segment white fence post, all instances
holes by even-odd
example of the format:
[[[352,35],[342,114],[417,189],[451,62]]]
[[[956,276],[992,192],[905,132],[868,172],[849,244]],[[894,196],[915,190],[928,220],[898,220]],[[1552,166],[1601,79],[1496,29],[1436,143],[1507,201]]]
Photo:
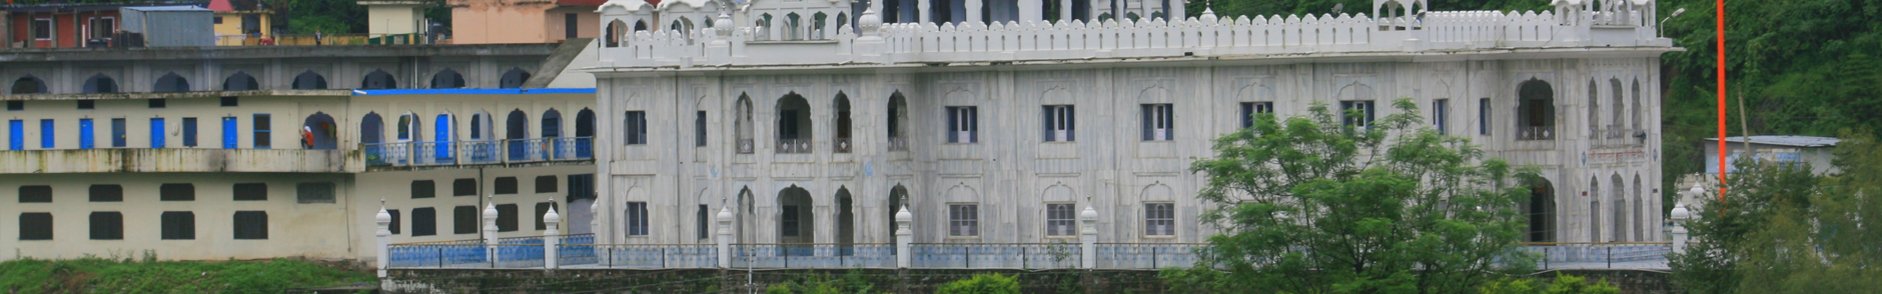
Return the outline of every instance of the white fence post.
[[[1080,214],[1080,220],[1082,223],[1080,227],[1080,240],[1082,249],[1081,254],[1081,267],[1085,269],[1092,269],[1096,268],[1097,258],[1096,246],[1097,236],[1096,226],[1098,214],[1092,206],[1087,205]]]
[[[896,238],[896,259],[898,268],[911,268],[912,264],[912,247],[911,243],[913,234],[912,229],[912,214],[905,206],[895,214],[895,220],[897,228],[895,232]]]
[[[731,243],[732,233],[732,229],[731,224],[734,217],[733,212],[727,207],[722,207],[721,211],[716,216],[717,227],[718,229],[716,240],[718,252],[718,266],[723,269],[731,267],[732,253]]]
[[[561,237],[559,227],[560,216],[552,205],[543,217],[543,221],[546,228],[544,239],[544,260],[546,269],[557,269],[558,265],[559,253],[558,248]]]
[[[493,199],[490,199],[482,213],[484,225],[483,230],[487,253],[486,257],[491,267],[496,267],[497,264],[501,262],[498,255],[499,251],[498,242],[498,228],[496,222],[499,213],[495,207]]]
[[[377,278],[382,282],[381,289],[389,289],[391,284],[388,278],[389,258],[389,238],[391,234],[389,228],[391,217],[388,211],[384,208],[384,204],[382,199],[382,208],[375,214],[377,251]]]

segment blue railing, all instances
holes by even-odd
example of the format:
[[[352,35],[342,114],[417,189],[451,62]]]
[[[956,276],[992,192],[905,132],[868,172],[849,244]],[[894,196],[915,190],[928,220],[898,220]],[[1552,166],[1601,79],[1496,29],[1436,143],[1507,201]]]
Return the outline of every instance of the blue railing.
[[[593,159],[592,137],[552,137],[548,138],[444,142],[405,142],[361,144],[368,166],[427,166],[516,163],[554,161],[576,161]]]
[[[481,268],[490,266],[487,256],[488,249],[483,240],[460,240],[454,241],[395,244],[388,246],[390,267],[399,268]]]
[[[1098,264],[1094,267],[1105,269],[1147,269],[1194,266],[1198,260],[1196,251],[1208,246],[1203,243],[1096,243],[1095,247]]]
[[[911,244],[913,268],[991,268],[1014,269],[1042,269],[1079,268],[1082,257],[1082,247],[1077,243],[915,243]]]
[[[869,244],[734,244],[731,266],[735,268],[890,268],[895,267],[894,244],[871,243]]]

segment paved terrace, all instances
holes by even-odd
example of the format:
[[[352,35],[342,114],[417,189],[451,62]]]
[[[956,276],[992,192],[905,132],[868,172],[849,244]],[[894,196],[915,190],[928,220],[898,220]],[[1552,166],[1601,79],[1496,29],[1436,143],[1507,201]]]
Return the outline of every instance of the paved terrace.
[[[1029,22],[940,24],[873,24],[873,14],[865,14],[856,31],[846,27],[833,27],[828,37],[815,27],[810,34],[774,27],[755,26],[707,28],[690,31],[639,31],[623,36],[617,47],[601,41],[601,60],[594,72],[684,68],[719,69],[762,66],[843,66],[909,64],[1062,62],[1098,59],[1161,59],[1194,60],[1360,56],[1365,57],[1440,56],[1462,53],[1567,52],[1642,50],[1653,51],[1673,50],[1670,40],[1656,36],[1654,13],[1612,14],[1560,6],[1552,12],[1450,11],[1401,17],[1375,18],[1364,15],[1305,15],[1218,18],[1211,12],[1197,18],[1168,21],[1157,19],[1092,22]],[[639,16],[604,5],[602,22],[629,21]],[[722,14],[715,23],[734,23]]]

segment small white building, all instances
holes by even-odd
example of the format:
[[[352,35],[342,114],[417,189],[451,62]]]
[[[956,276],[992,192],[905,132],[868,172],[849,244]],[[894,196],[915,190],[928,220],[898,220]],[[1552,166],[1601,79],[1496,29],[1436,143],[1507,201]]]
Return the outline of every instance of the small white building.
[[[1728,174],[1736,171],[1735,162],[1745,158],[1751,158],[1758,161],[1786,164],[1799,164],[1808,165],[1815,174],[1827,174],[1839,172],[1832,162],[1833,156],[1832,151],[1840,139],[1828,137],[1785,135],[1760,135],[1725,137],[1726,144],[1725,169]],[[1719,138],[1706,138],[1701,145],[1704,151],[1705,173],[1715,175],[1719,172]]]

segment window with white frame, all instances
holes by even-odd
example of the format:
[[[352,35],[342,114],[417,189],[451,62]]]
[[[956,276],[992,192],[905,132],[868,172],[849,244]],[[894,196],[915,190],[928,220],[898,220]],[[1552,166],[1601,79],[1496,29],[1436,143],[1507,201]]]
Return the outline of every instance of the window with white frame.
[[[626,208],[628,235],[633,236],[647,236],[649,233],[649,217],[646,202],[628,202]]]
[[[1045,105],[1042,109],[1043,142],[1070,142],[1075,141],[1075,115],[1074,106],[1070,105]]]
[[[1145,208],[1145,235],[1150,236],[1174,236],[1174,207],[1173,203],[1146,203]]]
[[[1259,114],[1274,114],[1274,108],[1273,102],[1242,102],[1240,105],[1240,126],[1243,128],[1248,128],[1253,126],[1255,121],[1255,116]]]
[[[949,236],[978,236],[978,225],[977,204],[949,204]]]
[[[1069,203],[1047,203],[1046,208],[1047,215],[1046,230],[1048,236],[1072,236],[1076,234],[1076,215],[1075,204]]]
[[[1142,141],[1169,141],[1173,140],[1173,104],[1164,103],[1162,104],[1142,104]]]
[[[949,143],[977,143],[977,107],[973,106],[950,106],[946,107],[947,121],[947,138]]]
[[[33,38],[37,40],[51,40],[54,33],[53,22],[51,18],[37,18],[32,20],[31,30]]]
[[[1341,101],[1342,120],[1345,125],[1357,128],[1365,128],[1370,126],[1374,119],[1374,102],[1370,100],[1358,100],[1354,101]]]

